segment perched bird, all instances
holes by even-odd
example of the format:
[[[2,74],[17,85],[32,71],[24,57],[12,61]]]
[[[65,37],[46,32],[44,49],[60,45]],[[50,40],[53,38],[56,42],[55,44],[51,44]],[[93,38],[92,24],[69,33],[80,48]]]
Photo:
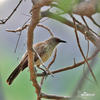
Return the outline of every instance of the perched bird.
[[[67,42],[56,37],[53,37],[49,38],[49,39],[38,43],[33,45],[33,47],[37,53],[35,53],[34,60],[34,64],[38,67],[40,68],[40,64],[41,66],[42,64],[38,56],[39,55],[41,58],[43,62],[43,63],[47,61],[51,56],[55,47],[60,43],[65,43]],[[23,71],[27,66],[28,68],[28,53],[27,52],[23,55],[22,59],[19,64],[10,75],[7,80],[8,85],[11,85],[13,81],[21,71]],[[37,54],[38,52],[38,55]]]

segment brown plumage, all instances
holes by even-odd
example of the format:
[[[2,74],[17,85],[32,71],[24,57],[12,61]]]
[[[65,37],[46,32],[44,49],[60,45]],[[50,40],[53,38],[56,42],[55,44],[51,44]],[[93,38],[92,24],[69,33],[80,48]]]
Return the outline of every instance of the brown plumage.
[[[53,38],[49,38],[48,40],[41,42],[38,43],[33,45],[33,49],[34,48],[41,58],[43,62],[46,62],[50,57],[51,56],[54,49],[57,45],[58,44],[61,42],[65,43],[67,41],[64,41],[56,37],[51,37]],[[27,51],[22,58],[22,59],[19,64],[10,75],[7,80],[8,85],[11,85],[13,81],[21,71],[23,71],[27,66],[28,68],[28,56]],[[38,57],[36,53],[35,55],[34,60],[35,65],[38,67],[41,65],[41,62]]]

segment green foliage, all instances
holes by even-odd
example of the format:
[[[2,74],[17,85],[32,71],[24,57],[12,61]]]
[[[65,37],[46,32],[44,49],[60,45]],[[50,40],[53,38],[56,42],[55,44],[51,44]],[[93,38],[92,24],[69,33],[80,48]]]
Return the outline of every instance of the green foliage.
[[[97,6],[96,7],[96,11],[99,12],[100,12],[100,0],[98,0]]]
[[[60,0],[58,1],[58,5],[64,12],[71,13],[72,12],[73,6],[74,6],[80,1],[78,0]]]

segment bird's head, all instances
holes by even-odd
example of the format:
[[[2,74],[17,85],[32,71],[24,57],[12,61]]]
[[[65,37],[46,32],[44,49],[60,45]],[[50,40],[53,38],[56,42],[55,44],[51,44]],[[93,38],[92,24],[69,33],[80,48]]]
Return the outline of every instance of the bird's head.
[[[50,44],[48,45],[51,45],[55,47],[57,44],[62,43],[66,43],[66,41],[62,40],[57,37],[52,37],[50,38],[46,41]]]

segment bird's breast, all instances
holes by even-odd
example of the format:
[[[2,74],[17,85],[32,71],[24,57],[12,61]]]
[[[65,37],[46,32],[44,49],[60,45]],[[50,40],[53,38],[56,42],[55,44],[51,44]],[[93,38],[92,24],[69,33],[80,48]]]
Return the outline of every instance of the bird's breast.
[[[44,62],[45,62],[51,57],[53,50],[52,50],[49,48],[45,49],[44,51],[40,56],[44,64]],[[41,65],[41,61],[39,59],[34,63],[37,65]]]

